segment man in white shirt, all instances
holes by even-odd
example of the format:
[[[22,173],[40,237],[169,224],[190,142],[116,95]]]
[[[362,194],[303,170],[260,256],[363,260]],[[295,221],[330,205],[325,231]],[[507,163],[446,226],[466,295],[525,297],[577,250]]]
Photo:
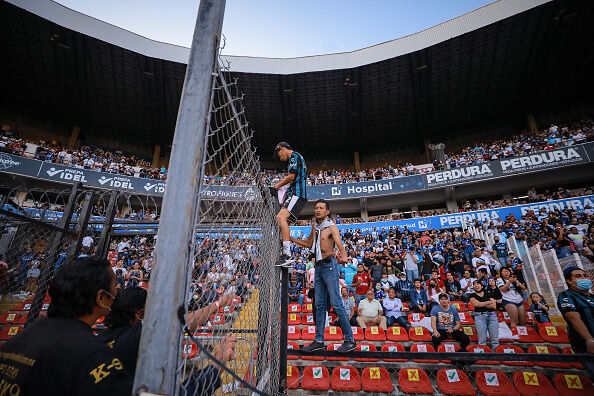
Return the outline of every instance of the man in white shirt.
[[[82,241],[82,247],[90,249],[93,245],[94,241],[92,237],[87,235],[87,236],[84,237]]]
[[[476,279],[471,277],[470,271],[466,270],[465,270],[463,274],[463,278],[459,281],[463,294],[462,297],[462,301],[467,302],[469,301],[470,297],[470,295],[474,293],[473,284],[473,283]]]
[[[118,253],[119,253],[123,252],[124,248],[130,248],[130,244],[128,242],[127,238],[124,238],[118,245]]]
[[[374,291],[371,289],[369,289],[366,294],[367,298],[362,300],[359,302],[358,311],[357,322],[364,331],[367,327],[367,323],[372,323],[379,324],[379,326],[387,331],[386,318],[383,314],[383,310],[381,304],[374,297]]]

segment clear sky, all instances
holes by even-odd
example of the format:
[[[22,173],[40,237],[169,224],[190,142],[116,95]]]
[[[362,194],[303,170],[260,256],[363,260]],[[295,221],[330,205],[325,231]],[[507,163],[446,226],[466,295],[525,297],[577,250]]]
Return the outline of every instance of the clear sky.
[[[227,0],[223,32],[227,39],[225,54],[271,57],[296,57],[354,50],[415,33],[490,3],[494,0]],[[190,47],[199,0],[57,0],[57,2],[75,10],[152,39]]]

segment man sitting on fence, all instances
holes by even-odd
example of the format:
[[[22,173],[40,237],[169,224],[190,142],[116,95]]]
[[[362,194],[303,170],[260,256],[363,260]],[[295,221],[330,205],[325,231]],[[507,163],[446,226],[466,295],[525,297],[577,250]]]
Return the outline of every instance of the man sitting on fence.
[[[374,297],[374,293],[372,289],[368,289],[366,296],[367,298],[359,302],[358,311],[357,322],[362,329],[365,330],[368,323],[380,324],[378,325],[385,330],[387,330],[387,323],[386,318],[383,314],[383,310],[381,304]]]
[[[439,305],[434,307],[431,312],[431,326],[433,330],[432,339],[433,344],[436,350],[441,343],[443,339],[453,339],[460,342],[461,347],[460,351],[465,352],[470,340],[468,336],[464,332],[460,331],[461,325],[461,320],[455,307],[449,304],[449,298],[447,294],[443,293],[439,295]]]

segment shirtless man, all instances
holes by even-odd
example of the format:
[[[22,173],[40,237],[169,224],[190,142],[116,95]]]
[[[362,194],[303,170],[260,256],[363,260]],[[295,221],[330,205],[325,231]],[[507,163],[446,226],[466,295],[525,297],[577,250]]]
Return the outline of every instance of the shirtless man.
[[[347,259],[347,253],[342,243],[338,229],[334,223],[329,217],[329,203],[321,199],[315,202],[314,214],[315,218],[310,235],[306,240],[298,239],[291,237],[289,241],[310,249],[316,254],[314,274],[316,318],[315,316],[316,330],[315,341],[301,350],[311,352],[319,350],[325,350],[324,341],[324,334],[326,319],[326,301],[329,296],[330,303],[338,317],[340,326],[345,337],[345,341],[336,351],[341,352],[350,352],[356,348],[350,323],[339,292],[339,273],[338,262],[344,263]],[[335,256],[334,247],[338,247],[338,252]]]

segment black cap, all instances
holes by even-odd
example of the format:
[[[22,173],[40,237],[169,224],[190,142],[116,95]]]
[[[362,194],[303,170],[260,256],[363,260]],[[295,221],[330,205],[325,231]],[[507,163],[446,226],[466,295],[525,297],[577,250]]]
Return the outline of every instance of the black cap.
[[[286,142],[280,142],[275,146],[274,153],[276,156],[281,147],[283,147],[288,149],[291,150],[292,150],[291,146]]]

